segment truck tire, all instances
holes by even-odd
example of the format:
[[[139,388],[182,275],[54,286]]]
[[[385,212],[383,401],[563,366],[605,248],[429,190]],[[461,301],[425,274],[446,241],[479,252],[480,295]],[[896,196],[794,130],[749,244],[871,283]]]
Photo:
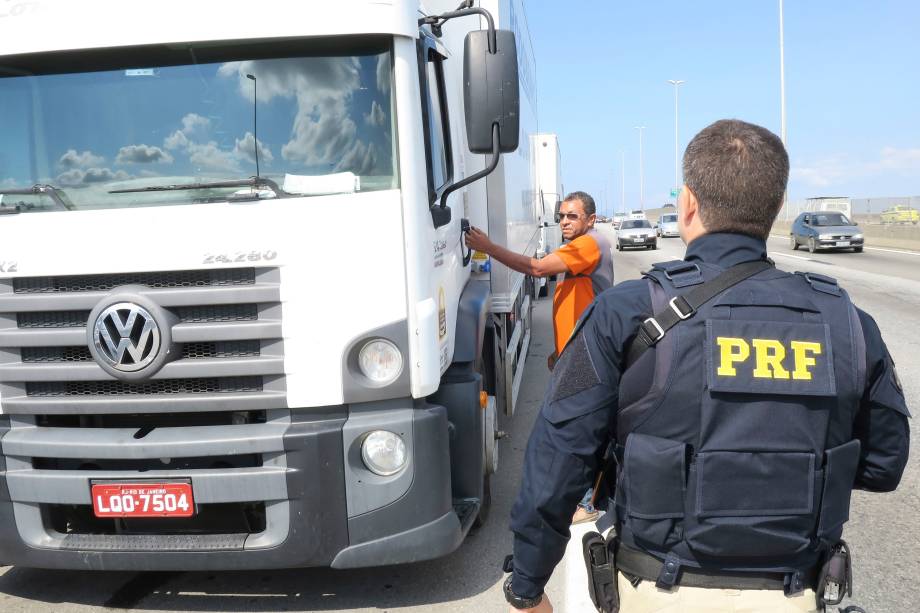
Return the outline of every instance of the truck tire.
[[[863,247],[859,246],[861,247],[855,247],[854,250],[855,253],[862,253],[863,251]]]

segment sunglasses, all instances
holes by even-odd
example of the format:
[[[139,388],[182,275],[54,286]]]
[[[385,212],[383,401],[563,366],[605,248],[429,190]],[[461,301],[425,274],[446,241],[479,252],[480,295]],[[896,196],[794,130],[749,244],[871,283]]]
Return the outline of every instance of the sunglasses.
[[[571,221],[575,221],[583,217],[581,214],[575,213],[558,213],[556,218],[560,221],[563,219],[567,219]]]

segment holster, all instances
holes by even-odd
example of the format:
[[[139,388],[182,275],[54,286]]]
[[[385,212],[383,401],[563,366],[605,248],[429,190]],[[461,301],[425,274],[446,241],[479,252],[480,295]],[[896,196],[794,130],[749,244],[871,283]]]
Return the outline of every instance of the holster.
[[[617,585],[615,558],[616,547],[615,536],[607,539],[597,532],[590,532],[585,534],[582,541],[584,558],[588,577],[589,594],[592,601],[597,610],[602,613],[619,613],[619,597]]]
[[[826,606],[839,604],[845,596],[852,596],[852,563],[848,546],[845,541],[841,540],[835,545],[830,547],[820,570],[816,590],[817,605],[820,611]]]

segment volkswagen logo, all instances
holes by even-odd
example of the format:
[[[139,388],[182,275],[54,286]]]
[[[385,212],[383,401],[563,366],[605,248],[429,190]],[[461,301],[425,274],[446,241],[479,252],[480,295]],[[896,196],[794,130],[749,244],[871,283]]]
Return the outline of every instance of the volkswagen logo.
[[[129,373],[139,371],[150,365],[158,355],[161,344],[161,334],[159,326],[150,312],[140,305],[130,302],[120,302],[105,308],[96,318],[92,333],[92,339],[98,358],[117,371]]]

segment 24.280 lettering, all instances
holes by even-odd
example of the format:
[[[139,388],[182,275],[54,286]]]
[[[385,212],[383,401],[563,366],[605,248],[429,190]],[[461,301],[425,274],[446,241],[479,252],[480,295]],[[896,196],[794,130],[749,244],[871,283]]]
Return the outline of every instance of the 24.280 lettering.
[[[205,265],[236,263],[248,263],[274,260],[278,255],[276,251],[272,250],[268,250],[262,251],[255,250],[247,252],[238,252],[214,254],[206,254],[202,262]]]

